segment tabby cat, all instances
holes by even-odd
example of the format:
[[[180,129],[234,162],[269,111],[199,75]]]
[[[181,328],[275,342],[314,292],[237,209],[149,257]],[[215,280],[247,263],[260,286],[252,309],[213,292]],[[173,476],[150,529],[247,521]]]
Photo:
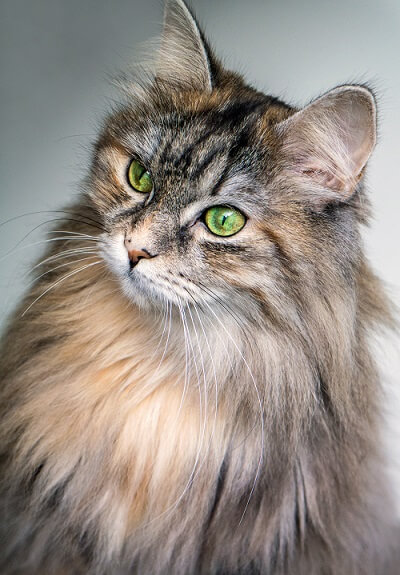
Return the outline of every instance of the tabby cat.
[[[369,346],[372,332],[392,325],[390,306],[361,249],[360,226],[368,221],[369,207],[363,186],[364,170],[376,140],[376,103],[368,86],[340,85],[299,110],[247,86],[239,75],[223,69],[183,0],[167,0],[161,45],[154,71],[126,80],[121,105],[102,125],[80,200],[57,215],[46,255],[36,266],[33,286],[12,319],[2,344],[0,434],[1,456],[1,574],[8,575],[387,575],[400,572],[395,563],[395,522],[380,455],[379,424],[380,378]]]

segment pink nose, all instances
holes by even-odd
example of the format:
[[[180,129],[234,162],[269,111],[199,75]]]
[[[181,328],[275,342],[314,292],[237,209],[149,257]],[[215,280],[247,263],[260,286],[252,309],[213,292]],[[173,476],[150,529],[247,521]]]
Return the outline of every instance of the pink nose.
[[[130,263],[131,269],[139,262],[139,260],[144,258],[149,259],[152,257],[147,251],[148,250],[142,250],[128,249],[128,255]]]
[[[124,243],[127,250],[131,269],[136,266],[140,259],[149,259],[153,256],[144,248],[139,250],[137,249],[132,249],[132,240],[129,236],[125,239]]]

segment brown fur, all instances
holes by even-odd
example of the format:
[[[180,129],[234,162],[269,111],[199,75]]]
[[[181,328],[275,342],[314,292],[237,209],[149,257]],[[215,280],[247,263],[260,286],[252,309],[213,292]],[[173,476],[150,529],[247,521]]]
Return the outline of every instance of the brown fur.
[[[369,333],[392,325],[391,312],[379,282],[363,255],[358,229],[368,218],[368,204],[350,144],[331,153],[346,124],[336,117],[325,124],[326,99],[310,108],[319,121],[310,127],[306,149],[299,142],[298,123],[309,122],[309,108],[301,113],[246,86],[238,76],[222,70],[183,3],[170,1],[158,76],[142,87],[129,86],[127,102],[108,119],[100,135],[81,201],[66,211],[66,218],[39,268],[40,275],[11,321],[2,345],[0,438],[2,463],[1,573],[40,575],[58,573],[103,575],[150,574],[386,575],[398,573],[394,557],[395,533],[378,441],[380,385],[369,342]],[[247,221],[242,231],[229,239],[210,235],[197,215],[209,206],[230,203],[246,211]],[[193,49],[203,70],[182,69],[183,79],[171,77],[171,65],[164,67],[174,29],[182,19],[188,33],[186,67]],[[154,195],[146,199],[129,187],[125,172],[133,156],[150,168],[155,182]],[[372,96],[362,86],[338,90],[345,104],[374,106]],[[146,249],[156,257],[139,262],[130,276],[124,239],[128,233],[136,250]],[[373,146],[371,115],[365,111],[366,136],[360,127],[362,171]],[[338,131],[331,141],[325,126]],[[210,192],[222,174],[221,187]]]

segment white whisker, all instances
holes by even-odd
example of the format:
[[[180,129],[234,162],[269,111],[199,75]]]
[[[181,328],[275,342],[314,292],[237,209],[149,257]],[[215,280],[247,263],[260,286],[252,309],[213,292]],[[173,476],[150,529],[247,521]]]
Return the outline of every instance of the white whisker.
[[[184,384],[180,403],[177,414],[177,417],[179,417],[183,406],[189,383],[190,373],[190,353],[189,344],[184,326],[183,325],[183,329],[185,348],[185,365]]]
[[[74,231],[62,230],[50,230],[49,233],[57,233],[66,234],[77,237],[88,238],[94,239],[101,242],[101,238],[99,236],[89,235],[91,234],[86,234]]]
[[[11,253],[18,251],[18,247],[22,245],[27,238],[37,230],[42,227],[49,224],[53,223],[55,221],[63,221],[65,224],[65,221],[73,221],[78,223],[82,223],[88,225],[93,225],[83,221],[70,218],[53,218],[37,225],[26,234],[18,241],[16,245],[3,256],[4,257],[8,256]],[[99,238],[99,236],[95,236],[87,234],[82,234],[79,232],[62,230],[62,233],[68,234],[90,238]],[[51,229],[49,233],[61,233],[60,231]],[[100,231],[104,231],[101,227],[96,226]]]
[[[218,383],[215,364],[212,351],[207,337],[203,322],[202,323],[200,315],[197,307],[194,303],[194,309],[197,315],[204,337],[205,342],[208,349],[209,355],[212,365],[215,387],[215,409],[213,429],[212,428],[211,438],[213,437],[215,430],[217,416],[218,406]]]
[[[196,337],[201,359],[204,379],[204,400],[205,404],[204,413],[204,420],[203,435],[205,433],[208,409],[208,401],[207,382],[205,378],[205,365],[201,348],[201,344],[196,327],[195,326],[194,319],[189,306],[187,307]],[[213,437],[215,432],[217,412],[215,410],[213,423],[208,442],[208,446],[205,452],[203,459],[197,469],[195,474],[192,479],[193,480],[199,473],[205,462],[206,462],[207,456],[211,447]],[[215,366],[208,340],[206,336],[205,331],[195,304],[193,304],[203,331],[213,367],[214,378],[217,390],[217,382]]]
[[[190,476],[184,489],[172,508],[173,510],[183,498],[192,482],[199,462],[203,445],[206,426],[206,417],[203,418],[203,411],[204,409],[206,414],[206,406],[203,407],[202,395],[201,390],[200,373],[196,359],[196,357],[192,342],[184,308],[180,299],[179,300],[179,308],[184,328],[186,331],[195,369],[197,381],[197,385],[199,392],[199,419],[200,425],[199,430],[200,434],[199,436],[197,453]],[[202,362],[203,378],[206,385],[204,363]],[[202,426],[202,419],[204,422]]]
[[[255,389],[260,412],[261,426],[261,443],[260,456],[257,467],[255,478],[247,501],[239,523],[239,526],[242,522],[253,494],[259,477],[264,456],[264,411],[261,398],[255,379],[249,366],[241,351],[229,332],[215,313],[211,306],[204,300],[205,303],[228,337],[231,341],[239,354],[249,374]]]
[[[38,263],[29,270],[32,271],[45,264],[60,259],[64,259],[67,257],[74,255],[79,255],[87,253],[87,254],[94,253],[98,253],[97,248],[91,247],[84,247],[80,248],[76,248],[62,251],[54,255],[48,257]]]
[[[64,276],[59,280],[53,284],[48,288],[29,305],[21,315],[21,317],[25,316],[26,313],[31,309],[33,305],[37,302],[43,297],[51,290],[70,277],[82,271],[95,265],[98,265],[104,263],[100,261],[99,261],[84,266]]]
[[[50,214],[67,214],[67,216],[77,216],[74,218],[66,217],[53,218],[49,220],[38,225],[35,229],[39,227],[57,220],[66,221],[73,221],[94,227],[102,231],[105,231],[105,229],[101,222],[89,216],[77,212],[66,210],[49,210],[35,211],[29,212],[12,217],[7,220],[0,222],[0,227],[17,220],[22,218],[35,215]],[[81,206],[84,207],[90,207],[88,206]],[[75,218],[81,218],[79,220]]]
[[[166,342],[164,348],[163,353],[160,360],[155,372],[155,374],[157,374],[159,370],[167,352],[168,344],[170,339],[171,325],[172,322],[171,319],[172,310],[171,312],[172,304],[170,304],[169,313],[169,324]]]
[[[200,376],[189,332],[186,318],[181,300],[179,299],[178,308],[183,326],[184,332],[187,336],[192,356],[196,374],[199,393],[200,406],[199,429],[199,433],[198,446],[194,464],[188,480],[182,492],[172,505],[164,511],[146,523],[144,527],[148,527],[154,522],[171,515],[185,496],[192,483],[200,458],[201,451],[203,443],[203,439],[201,435],[202,429],[202,406],[201,391]]]
[[[150,357],[149,362],[151,363],[152,360],[157,353],[158,349],[159,349],[165,333],[167,328],[167,321],[170,303],[167,299],[165,308],[163,314],[162,321],[163,325],[163,329],[157,345],[152,354]]]
[[[35,281],[36,281],[48,274],[54,272],[54,271],[63,267],[69,266],[72,264],[76,264],[76,263],[97,257],[95,254],[94,255],[79,259],[66,262],[66,263],[58,265],[55,267],[48,270],[37,277],[35,277]]]
[[[5,254],[0,258],[0,262],[11,255],[15,254],[15,253],[25,249],[44,244],[57,241],[84,241],[82,240],[93,242],[99,242],[91,238],[72,237],[68,236],[62,236],[64,237],[51,238],[35,242],[30,242],[26,245],[14,248]]]

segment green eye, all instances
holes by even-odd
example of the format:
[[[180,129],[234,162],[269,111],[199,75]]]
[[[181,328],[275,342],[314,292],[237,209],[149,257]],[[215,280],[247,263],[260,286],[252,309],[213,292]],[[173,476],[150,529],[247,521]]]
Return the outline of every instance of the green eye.
[[[241,230],[244,226],[246,222],[245,216],[238,210],[228,206],[215,206],[210,208],[205,212],[204,221],[209,230],[214,234],[218,236],[232,236]]]
[[[144,193],[150,193],[153,188],[153,181],[149,173],[143,165],[139,162],[133,159],[128,170],[128,177],[129,183],[136,191]]]

